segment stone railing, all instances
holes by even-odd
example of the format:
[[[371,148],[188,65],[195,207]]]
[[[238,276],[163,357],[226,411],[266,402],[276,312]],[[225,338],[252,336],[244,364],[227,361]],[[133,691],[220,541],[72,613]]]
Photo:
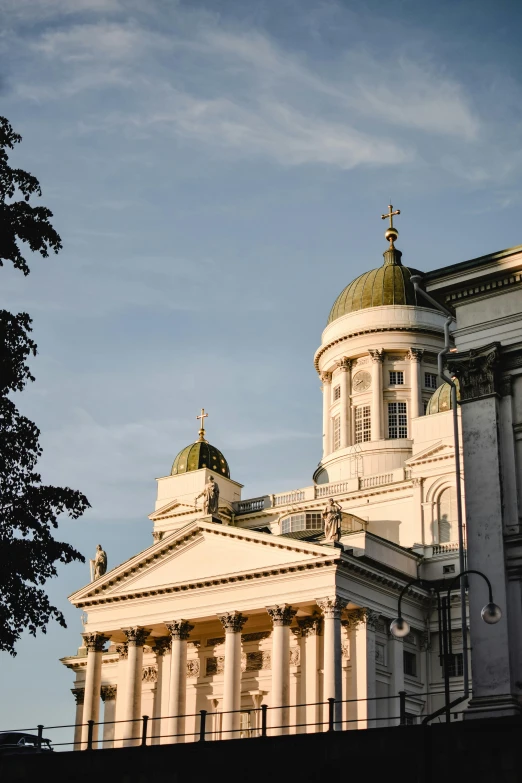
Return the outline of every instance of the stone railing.
[[[265,497],[261,497],[257,498],[251,499],[245,501],[241,501],[237,503],[237,510],[236,512],[238,515],[256,512],[263,510],[265,507]]]
[[[456,540],[455,542],[451,542],[435,545],[433,547],[433,555],[443,554],[451,552],[459,551],[459,544]]]
[[[383,485],[388,484],[393,482],[394,477],[393,473],[389,473],[385,474],[382,474],[359,479],[359,489],[365,489]]]
[[[305,500],[305,490],[297,490],[286,493],[277,494],[273,496],[273,505],[276,506],[292,504]]]
[[[315,488],[315,497],[318,498],[326,497],[332,495],[354,491],[353,480],[344,481],[322,485],[317,485]]]

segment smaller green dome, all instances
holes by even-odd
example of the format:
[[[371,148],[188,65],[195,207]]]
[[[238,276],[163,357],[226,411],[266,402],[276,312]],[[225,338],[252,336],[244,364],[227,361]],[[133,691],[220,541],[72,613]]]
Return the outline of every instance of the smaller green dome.
[[[443,383],[434,393],[427,404],[426,415],[444,412],[452,409],[451,398],[451,386],[447,383]],[[454,378],[457,388],[457,399],[460,399],[460,393],[458,380]]]
[[[200,440],[189,445],[179,452],[174,461],[172,466],[171,475],[177,475],[192,471],[198,470],[205,467],[230,479],[230,472],[228,464],[223,454],[216,448],[204,440]]]

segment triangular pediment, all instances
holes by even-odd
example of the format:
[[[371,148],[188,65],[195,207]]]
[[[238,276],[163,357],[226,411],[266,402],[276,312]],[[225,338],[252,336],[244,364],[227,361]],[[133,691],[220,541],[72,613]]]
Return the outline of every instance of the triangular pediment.
[[[419,452],[407,460],[405,464],[410,467],[432,461],[447,458],[452,458],[454,455],[454,447],[439,440],[437,443],[431,445],[422,451]]]
[[[157,521],[170,518],[170,517],[175,516],[181,513],[186,513],[189,511],[194,511],[194,506],[186,503],[182,503],[177,500],[169,501],[169,502],[152,513],[150,514],[148,518],[153,521]]]
[[[331,557],[331,549],[320,545],[294,541],[277,536],[206,522],[195,521],[169,536],[71,596],[70,600],[74,603],[91,598],[105,597],[110,600],[119,596],[146,592],[153,593],[177,584],[201,584],[213,579],[233,578],[238,575],[277,568],[286,564],[291,565]]]

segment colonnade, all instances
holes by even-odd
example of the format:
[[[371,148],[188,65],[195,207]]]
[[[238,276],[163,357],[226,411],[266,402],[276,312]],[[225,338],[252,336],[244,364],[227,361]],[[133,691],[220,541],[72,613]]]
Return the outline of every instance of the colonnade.
[[[353,617],[365,624],[364,633],[357,635],[356,648],[351,665],[357,668],[358,682],[363,674],[365,692],[357,693],[357,698],[364,699],[372,695],[365,689],[373,690],[375,649],[368,618],[374,614],[368,610],[355,610],[350,613],[352,620],[340,620],[348,602],[337,596],[315,599],[320,612],[297,618],[297,628],[292,629],[300,636],[301,660],[301,693],[299,701],[305,706],[290,714],[290,628],[298,610],[287,603],[265,608],[272,622],[271,679],[268,726],[270,735],[295,733],[290,718],[308,726],[302,730],[320,731],[328,720],[327,699],[334,698],[334,730],[341,730],[343,718],[342,689],[342,623],[355,629]],[[161,698],[165,652],[171,651],[168,694],[168,719],[155,722],[153,734],[166,734],[169,742],[184,742],[187,686],[187,641],[194,627],[185,618],[166,623],[170,636],[150,638],[150,629],[135,627],[123,630],[127,640],[122,652],[127,654],[125,677],[118,685],[118,698],[123,698],[122,729],[116,733],[125,746],[137,744],[141,733],[143,647],[146,640],[153,642],[157,666],[156,697],[152,703],[152,718],[162,718]],[[101,686],[101,668],[103,645],[108,639],[103,634],[92,633],[84,635],[87,652],[85,688],[72,690],[77,700],[76,724],[83,723],[83,730],[75,732],[75,747],[86,747],[88,720],[98,721],[100,697],[105,703],[103,747],[113,746],[115,738],[115,709],[117,688],[114,684]],[[225,739],[239,736],[241,701],[241,632],[248,618],[240,612],[232,611],[218,615],[225,633],[221,736]],[[318,674],[321,658],[323,671],[321,692]],[[264,692],[255,691],[260,706]],[[318,640],[323,635],[322,657]],[[363,723],[372,716],[363,715]],[[94,743],[98,740],[95,730]]]

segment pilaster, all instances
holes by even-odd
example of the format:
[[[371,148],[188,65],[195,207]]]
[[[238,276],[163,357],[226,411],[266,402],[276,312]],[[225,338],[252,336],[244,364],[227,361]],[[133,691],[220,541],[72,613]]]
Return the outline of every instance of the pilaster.
[[[370,349],[368,352],[371,358],[372,364],[372,399],[371,422],[371,440],[375,441],[384,439],[383,416],[383,387],[382,368],[384,360],[384,349]]]

